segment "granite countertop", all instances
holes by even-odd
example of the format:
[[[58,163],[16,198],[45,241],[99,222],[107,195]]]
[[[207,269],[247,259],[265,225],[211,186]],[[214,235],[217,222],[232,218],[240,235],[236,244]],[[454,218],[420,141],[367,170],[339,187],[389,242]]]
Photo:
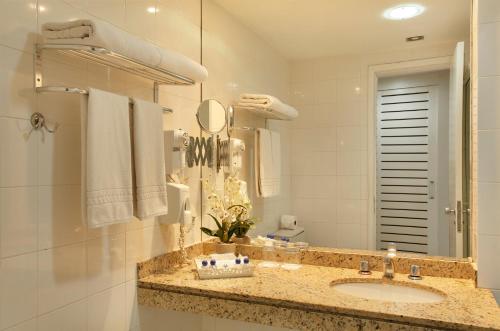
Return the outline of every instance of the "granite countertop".
[[[290,271],[279,268],[256,268],[254,277],[225,279],[199,280],[193,265],[172,268],[162,273],[152,274],[139,279],[138,286],[142,288],[221,299],[239,301],[325,313],[329,313],[417,325],[426,327],[467,330],[476,329],[489,329],[500,330],[500,309],[490,291],[476,288],[473,280],[425,276],[421,281],[410,281],[405,274],[397,274],[392,282],[408,284],[415,287],[426,287],[434,291],[446,294],[445,300],[438,303],[396,303],[364,299],[340,293],[333,288],[330,284],[363,278],[373,282],[381,280],[382,273],[375,270],[371,276],[362,276],[352,269],[307,265],[298,270]],[[252,260],[256,265],[260,261]]]

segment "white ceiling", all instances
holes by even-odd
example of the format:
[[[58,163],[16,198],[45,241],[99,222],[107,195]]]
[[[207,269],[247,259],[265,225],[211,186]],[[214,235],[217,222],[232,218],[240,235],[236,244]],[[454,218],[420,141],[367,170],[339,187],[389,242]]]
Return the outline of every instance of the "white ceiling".
[[[214,0],[237,19],[257,34],[284,56],[291,59],[303,59],[343,54],[356,54],[421,45],[428,45],[444,42],[468,39],[470,0],[414,0],[427,8],[422,15],[408,20],[390,21],[383,18],[382,14],[385,9],[406,2],[393,0]],[[405,38],[416,35],[424,35],[426,40],[410,43],[405,42]]]

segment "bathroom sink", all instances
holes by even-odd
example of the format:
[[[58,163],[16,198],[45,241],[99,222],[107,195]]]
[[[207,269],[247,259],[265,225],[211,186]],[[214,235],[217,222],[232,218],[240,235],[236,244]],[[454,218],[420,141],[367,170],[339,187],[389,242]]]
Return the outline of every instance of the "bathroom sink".
[[[445,299],[445,295],[433,290],[428,289],[421,287],[405,286],[404,283],[367,282],[342,282],[344,283],[331,284],[336,291],[353,296],[366,299],[406,303],[437,303],[442,301]]]

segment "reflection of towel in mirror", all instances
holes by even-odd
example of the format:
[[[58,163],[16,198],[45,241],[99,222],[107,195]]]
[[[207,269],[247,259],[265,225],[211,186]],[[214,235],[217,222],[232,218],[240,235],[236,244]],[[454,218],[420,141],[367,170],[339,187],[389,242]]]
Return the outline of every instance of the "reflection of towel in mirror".
[[[256,190],[258,197],[270,197],[279,195],[280,191],[281,171],[281,158],[280,137],[279,133],[264,129],[257,129],[255,136],[255,168]]]
[[[262,94],[242,94],[238,102],[238,106],[245,108],[255,108],[264,109],[272,112],[278,118],[286,120],[290,120],[298,117],[298,111],[293,107],[289,105],[284,103],[276,97],[268,95]]]

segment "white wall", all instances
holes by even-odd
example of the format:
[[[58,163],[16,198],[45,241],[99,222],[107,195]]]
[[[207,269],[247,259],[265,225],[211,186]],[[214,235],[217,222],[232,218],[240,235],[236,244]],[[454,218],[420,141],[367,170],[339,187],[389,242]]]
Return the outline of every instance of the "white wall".
[[[49,21],[64,21],[77,18],[96,17],[106,20],[136,35],[153,41],[164,47],[181,52],[200,62],[200,0],[169,1],[163,0],[142,1],[120,0],[38,0],[38,11],[35,0],[5,0],[1,3],[0,20],[0,303],[0,330],[129,330],[138,323],[135,302],[135,277],[136,263],[176,248],[178,228],[174,226],[161,226],[152,219],[142,222],[135,220],[130,223],[97,230],[87,230],[80,217],[80,121],[78,96],[57,94],[35,96],[32,86],[32,47],[42,23]],[[107,71],[104,67],[88,65],[78,60],[58,57],[45,63],[45,83],[96,87],[152,100],[151,82],[114,70]],[[189,87],[161,87],[160,103],[175,109],[174,115],[165,115],[165,128],[185,128],[198,136],[199,130],[194,116],[200,97],[200,85]],[[26,140],[24,134],[30,130],[29,117],[34,110],[43,113],[49,122],[60,122],[60,129],[54,134],[35,132]],[[199,169],[195,168],[189,171],[193,205],[199,210]],[[197,222],[196,229],[188,235],[187,243],[200,240]],[[158,6],[158,12],[152,15],[145,10],[150,6]]]
[[[478,61],[477,96],[478,100],[477,119],[478,136],[477,141],[477,181],[476,185],[478,194],[477,199],[477,247],[478,281],[479,286],[493,289],[499,301],[500,299],[500,212],[498,206],[500,199],[500,2],[495,0],[478,0],[478,18],[479,22],[478,31]]]
[[[305,227],[307,239],[314,245],[336,247],[367,249],[368,193],[368,169],[367,104],[368,66],[373,65],[452,55],[455,41],[423,48],[415,47],[395,52],[383,52],[370,54],[350,55],[292,62],[291,82],[292,104],[299,109],[300,118],[292,123],[291,171],[292,179],[292,210],[299,218],[299,223]]]
[[[436,118],[437,122],[436,130],[437,152],[435,163],[437,168],[436,188],[437,192],[437,216],[435,220],[438,233],[438,246],[434,255],[446,256],[450,256],[450,236],[450,224],[447,222],[448,216],[444,214],[444,208],[449,205],[449,189],[448,185],[449,169],[449,82],[450,73],[448,69],[439,71],[383,78],[378,81],[378,89],[380,90],[432,85],[437,87],[437,91],[438,105]]]

